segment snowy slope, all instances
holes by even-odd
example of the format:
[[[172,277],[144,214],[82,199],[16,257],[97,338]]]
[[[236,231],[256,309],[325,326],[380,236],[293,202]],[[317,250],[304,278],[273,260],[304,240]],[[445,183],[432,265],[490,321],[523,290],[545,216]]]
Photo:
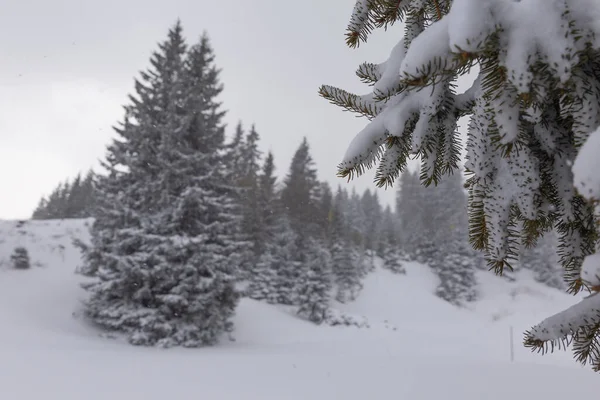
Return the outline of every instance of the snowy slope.
[[[427,266],[408,264],[406,276],[394,275],[384,270],[377,270],[367,277],[362,295],[354,303],[335,306],[343,312],[368,317],[370,328],[315,326],[296,318],[292,311],[244,299],[237,311],[235,341],[224,339],[219,347],[202,349],[168,349],[139,348],[102,337],[80,317],[80,301],[85,294],[78,285],[82,278],[74,274],[80,256],[72,243],[74,238],[86,239],[86,221],[29,221],[19,228],[14,221],[0,221],[0,398],[61,400],[140,399],[316,399],[428,399],[493,400],[542,398],[563,400],[567,396],[589,396],[598,392],[600,385],[597,375],[576,365],[567,352],[546,356],[533,355],[519,345],[521,331],[545,316],[577,300],[523,277],[513,284],[483,272],[480,277],[483,298],[469,310],[456,309],[431,294],[438,282]],[[27,246],[35,266],[29,271],[10,270],[8,260],[16,245]],[[510,363],[509,328],[512,324],[515,330],[515,363]]]

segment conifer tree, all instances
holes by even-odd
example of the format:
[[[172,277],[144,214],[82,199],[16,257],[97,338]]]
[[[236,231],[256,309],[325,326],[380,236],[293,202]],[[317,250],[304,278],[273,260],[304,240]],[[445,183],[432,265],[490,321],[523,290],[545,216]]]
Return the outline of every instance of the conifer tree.
[[[393,212],[389,204],[384,210],[382,215],[381,230],[381,238],[378,253],[382,258],[387,251],[396,249],[400,250],[399,233],[399,222],[397,214]]]
[[[430,261],[430,265],[437,274],[440,279],[440,283],[435,292],[437,296],[457,306],[462,306],[477,299],[475,272],[478,268],[476,264],[479,260],[468,247],[468,242],[457,239],[446,245],[442,251],[436,253],[436,256]]]
[[[370,270],[374,269],[375,264],[374,264],[376,253],[378,249],[380,239],[381,221],[382,208],[376,192],[371,193],[371,190],[366,190],[361,197],[361,203],[362,215],[364,216],[363,241],[366,252],[365,257],[365,261]]]
[[[298,241],[296,233],[292,229],[288,216],[283,210],[276,191],[276,185],[275,168],[273,155],[270,151],[266,157],[260,174],[258,178],[259,185],[258,207],[261,231],[257,233],[259,247],[259,258],[254,270],[249,291],[249,297],[273,303],[292,305],[296,303],[297,288],[298,278],[301,264],[297,247]]]
[[[355,299],[359,291],[363,287],[360,281],[361,273],[361,267],[359,263],[362,259],[350,239],[346,212],[348,197],[339,186],[338,188],[330,215],[330,230],[331,256],[333,279],[337,286],[336,299],[343,303]]]
[[[522,250],[520,260],[522,267],[532,271],[535,280],[548,286],[558,289],[565,289],[563,277],[563,271],[560,266],[556,252],[558,245],[558,240],[555,231],[551,231],[538,240],[534,247],[527,248]]]
[[[276,184],[275,167],[273,154],[270,151],[264,161],[261,172],[258,178],[258,187],[259,191],[257,207],[260,213],[260,226],[264,229],[259,234],[259,248],[258,250],[261,255],[264,250],[261,246],[272,239],[271,233],[272,229],[276,224],[278,218],[282,215],[283,211],[280,203],[277,197]]]
[[[78,207],[79,199],[82,194],[82,183],[81,174],[78,174],[71,183],[70,187],[65,199],[65,208],[64,212],[66,218],[73,217],[78,215]]]
[[[38,203],[32,214],[32,219],[36,220],[50,219],[48,212],[48,206],[49,200],[45,198],[47,197],[42,197]]]
[[[305,137],[294,155],[291,162],[289,171],[284,181],[284,185],[281,194],[281,202],[289,217],[293,229],[298,235],[300,241],[306,241],[310,237],[317,236],[320,230],[318,206],[319,184],[316,171],[309,147],[308,141]]]
[[[63,198],[62,194],[64,191],[65,182],[61,182],[50,194],[48,197],[46,207],[45,214],[47,218],[58,219],[62,218],[64,207]]]
[[[259,300],[265,300],[270,303],[293,305],[297,303],[297,295],[301,264],[298,256],[296,235],[292,229],[286,216],[281,214],[275,221],[271,229],[269,241],[265,245],[265,249],[258,261],[249,291],[249,297]]]
[[[89,170],[82,182],[79,195],[75,202],[76,211],[75,213],[75,217],[80,218],[87,218],[93,216],[93,211],[95,207],[95,175],[93,171]]]
[[[302,265],[302,273],[299,277],[298,288],[298,314],[312,322],[319,324],[325,320],[330,303],[332,286],[331,265],[331,258],[329,253],[325,247],[313,239],[310,239],[307,248]]]
[[[331,256],[331,266],[337,289],[335,299],[342,303],[345,303],[356,299],[360,290],[362,289],[361,276],[361,272],[359,263],[361,259],[356,248],[338,239],[333,245],[330,252]]]
[[[87,315],[96,323],[110,330],[123,332],[132,344],[194,347],[216,343],[222,333],[232,329],[231,319],[239,296],[235,288],[235,277],[239,254],[247,245],[239,240],[240,226],[239,208],[235,201],[235,188],[228,183],[225,155],[223,112],[217,98],[222,89],[209,40],[206,35],[187,51],[181,26],[178,22],[151,58],[152,68],[141,74],[141,81],[136,82],[136,94],[126,108],[126,119],[117,131],[119,138],[110,145],[105,163],[109,173],[98,181],[98,204],[95,223],[92,228],[92,244],[85,253],[83,272],[95,277],[94,281],[85,285],[90,295],[86,309]]]
[[[320,182],[317,193],[316,204],[316,212],[315,219],[319,229],[317,234],[325,241],[330,241],[329,222],[330,213],[333,205],[333,196],[331,188],[327,182]]]
[[[230,173],[229,179],[237,184],[242,180],[245,174],[244,167],[244,161],[245,133],[243,127],[242,122],[238,121],[235,130],[233,138],[226,144],[225,157],[227,168]]]
[[[393,247],[388,247],[385,251],[383,257],[383,267],[397,274],[406,274],[406,270],[404,264],[404,258],[402,253],[400,249]]]
[[[528,1],[512,2],[493,0],[482,2],[478,0],[444,1],[435,0],[383,1],[358,0],[348,26],[347,43],[353,48],[366,41],[371,31],[401,21],[405,24],[405,33],[383,64],[363,63],[356,74],[373,88],[371,94],[358,96],[330,86],[322,86],[319,93],[331,102],[369,118],[370,122],[353,140],[340,166],[340,176],[350,177],[360,174],[368,167],[378,164],[376,179],[379,186],[389,186],[406,167],[408,157],[417,156],[421,159],[420,180],[425,185],[436,184],[458,167],[461,152],[456,121],[463,116],[470,116],[466,148],[469,197],[469,237],[474,248],[484,251],[489,267],[500,274],[517,258],[520,247],[532,247],[539,237],[556,225],[560,238],[560,257],[569,291],[576,294],[587,287],[594,294],[569,310],[548,319],[526,333],[525,344],[535,350],[548,350],[565,341],[571,342],[577,359],[600,371],[600,298],[597,294],[600,282],[597,259],[591,256],[598,244],[597,221],[593,206],[600,197],[600,182],[595,175],[600,138],[600,30],[593,16],[600,13],[600,3],[569,0],[547,4],[541,12]],[[477,74],[475,81],[464,93],[456,93],[457,78],[471,71]]]
[[[363,212],[366,224],[364,229],[365,245],[366,249],[374,252],[377,250],[380,238],[381,227],[382,209],[377,193],[367,189],[363,194],[361,200],[362,212]]]
[[[396,197],[396,212],[398,216],[399,226],[399,241],[402,248],[405,252],[414,256],[419,248],[426,240],[423,223],[425,216],[424,205],[422,193],[419,183],[417,173],[408,171],[404,171],[400,177],[400,183]]]
[[[66,202],[65,187],[67,182],[60,182],[56,188],[49,194],[47,198],[43,197],[38,204],[32,215],[32,219],[62,219],[66,213],[67,201]]]
[[[364,253],[365,247],[365,235],[366,217],[362,206],[361,197],[354,187],[349,195],[348,201],[347,216],[350,237],[355,246],[362,248]]]
[[[259,204],[260,196],[259,178],[261,153],[258,148],[259,136],[253,124],[247,135],[242,147],[242,157],[241,162],[243,174],[240,180],[239,185],[243,194],[241,201],[242,205],[243,219],[243,230],[248,240],[252,242],[253,262],[261,255],[261,249],[264,238],[265,227],[263,226],[262,211]]]

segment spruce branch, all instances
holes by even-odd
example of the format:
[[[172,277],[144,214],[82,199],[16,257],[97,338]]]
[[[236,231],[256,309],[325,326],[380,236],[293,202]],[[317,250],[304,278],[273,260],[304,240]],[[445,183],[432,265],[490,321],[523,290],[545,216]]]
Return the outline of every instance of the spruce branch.
[[[360,96],[353,94],[341,89],[326,85],[323,85],[319,90],[319,95],[345,110],[357,113],[370,119],[378,115],[382,109],[381,105],[371,100],[371,95],[364,96]]]
[[[566,0],[549,8],[544,22],[559,21],[552,33],[534,29],[520,32],[521,42],[515,42],[515,16],[524,8],[520,2],[484,2],[477,11],[485,14],[486,22],[471,29],[461,29],[462,18],[451,18],[453,2],[441,0],[408,1],[361,0],[349,45],[355,47],[375,28],[386,27],[399,20],[405,21],[405,35],[384,64],[363,63],[356,73],[364,83],[375,86],[370,97],[323,90],[321,95],[337,105],[373,120],[357,137],[339,167],[339,174],[350,179],[377,164],[376,185],[389,187],[412,155],[421,159],[419,179],[424,186],[435,184],[458,168],[460,145],[456,137],[456,119],[471,114],[466,148],[469,197],[469,239],[473,247],[486,253],[487,265],[497,273],[509,268],[521,249],[532,248],[545,233],[555,230],[558,234],[560,261],[570,293],[597,289],[580,279],[583,259],[595,251],[598,240],[598,217],[593,214],[594,203],[574,193],[571,165],[581,147],[600,124],[600,51],[595,24],[572,11],[574,0]],[[598,349],[599,322],[587,317],[579,328],[553,338],[531,337],[528,344],[540,350],[573,344],[579,361],[589,360],[595,368],[600,368]],[[479,75],[472,87],[456,96],[450,83],[479,66]],[[564,50],[548,43],[550,35],[563,46]],[[522,15],[532,23],[538,22],[531,15]],[[385,71],[390,65],[397,73]]]
[[[366,63],[361,64],[357,70],[356,74],[363,83],[370,85],[374,84],[381,79],[382,75],[379,65],[365,62]]]
[[[572,343],[575,358],[583,364],[590,363],[597,371],[600,363],[600,343],[598,339],[600,331],[600,297],[596,292],[569,308],[547,319],[524,333],[524,346],[541,353],[553,352],[556,348],[565,349]]]
[[[441,7],[440,8],[439,0],[433,0],[433,1],[435,8],[436,12],[437,20],[439,20],[442,18],[442,14]]]
[[[373,9],[377,0],[357,0],[346,32],[346,43],[349,47],[354,48],[358,47],[361,41],[366,43],[368,36],[374,28],[373,19]]]
[[[390,136],[386,138],[385,149],[375,175],[375,182],[377,186],[385,188],[392,187],[394,182],[406,168],[410,149],[410,140],[405,137],[398,137]]]

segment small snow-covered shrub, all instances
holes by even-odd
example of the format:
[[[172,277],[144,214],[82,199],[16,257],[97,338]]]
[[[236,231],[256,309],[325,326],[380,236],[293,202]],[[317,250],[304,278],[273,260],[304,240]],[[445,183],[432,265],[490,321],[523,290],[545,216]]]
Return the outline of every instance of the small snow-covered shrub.
[[[362,316],[356,316],[345,313],[341,311],[333,309],[328,309],[325,313],[325,317],[323,322],[331,326],[337,326],[341,325],[348,326],[355,326],[359,328],[369,328],[368,320]]]
[[[31,267],[29,255],[27,249],[23,247],[18,247],[14,249],[11,259],[12,264],[15,269],[28,269]]]

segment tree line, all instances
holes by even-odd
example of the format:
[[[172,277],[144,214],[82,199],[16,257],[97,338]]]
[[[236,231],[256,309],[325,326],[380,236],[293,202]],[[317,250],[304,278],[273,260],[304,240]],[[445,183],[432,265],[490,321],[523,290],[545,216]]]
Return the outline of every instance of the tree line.
[[[42,220],[47,219],[84,218],[90,217],[92,212],[95,197],[94,188],[94,173],[91,169],[85,176],[79,174],[71,181],[67,180],[58,184],[58,186],[47,196],[42,197],[32,215],[32,219]]]
[[[232,328],[232,317],[241,296],[295,307],[299,316],[315,323],[339,323],[330,308],[333,301],[346,302],[358,297],[365,277],[376,265],[376,259],[383,259],[383,267],[397,274],[405,273],[405,262],[416,261],[429,264],[441,279],[435,294],[458,306],[477,298],[475,271],[485,265],[465,240],[468,230],[465,193],[460,173],[433,189],[420,186],[418,173],[405,172],[400,179],[395,213],[390,206],[383,208],[376,193],[368,190],[361,194],[339,186],[334,192],[328,184],[319,180],[306,137],[300,142],[282,182],[276,179],[274,154],[259,150],[260,135],[254,125],[246,129],[240,121],[230,141],[226,139],[223,107],[218,99],[223,88],[208,35],[191,46],[186,43],[181,25],[177,23],[152,55],[149,68],[135,82],[135,92],[124,109],[125,116],[115,129],[117,136],[108,146],[102,165],[106,173],[86,175],[60,185],[34,212],[34,218],[67,218],[94,217],[90,243],[80,245],[85,256],[80,271],[94,279],[84,285],[89,294],[85,314],[103,328],[123,333],[132,344],[193,347],[212,344]]]

